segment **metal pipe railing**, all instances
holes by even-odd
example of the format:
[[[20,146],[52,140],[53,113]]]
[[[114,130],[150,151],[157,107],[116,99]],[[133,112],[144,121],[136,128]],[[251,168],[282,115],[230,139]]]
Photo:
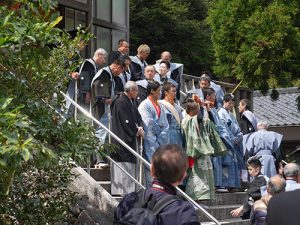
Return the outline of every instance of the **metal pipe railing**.
[[[87,117],[91,119],[94,122],[105,130],[116,140],[122,145],[147,166],[150,167],[151,164],[147,161],[141,156],[137,153],[129,146],[115,134],[111,131],[104,125],[101,123],[87,111],[82,107],[79,105],[72,99],[64,93],[61,91],[59,92],[66,98],[76,107]],[[219,221],[215,218],[209,213],[204,209],[196,202],[189,196],[179,188],[177,186],[176,188],[178,192],[179,192],[190,202],[199,210],[204,213],[207,217],[218,225],[220,225]]]
[[[127,175],[138,185],[144,189],[146,189],[143,185],[130,174],[115,161],[110,157],[104,153],[103,155],[112,162]]]

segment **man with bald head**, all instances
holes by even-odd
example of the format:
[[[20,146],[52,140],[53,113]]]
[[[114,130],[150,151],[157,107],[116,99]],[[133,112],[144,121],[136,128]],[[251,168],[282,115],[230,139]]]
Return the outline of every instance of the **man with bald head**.
[[[297,190],[284,192],[273,197],[270,201],[268,206],[266,224],[269,225],[299,225],[299,215],[300,195],[300,191],[298,188]]]
[[[294,163],[288,163],[284,168],[284,177],[285,175],[287,185],[286,186],[286,191],[292,191],[298,189],[300,189],[300,184],[298,183],[300,179],[300,168],[298,164]]]
[[[150,81],[154,81],[155,71],[155,69],[153,65],[147,65],[144,70],[144,73],[145,79],[141,80],[138,80],[136,83],[138,87],[138,94],[136,100],[138,106],[143,100],[145,100],[147,97],[147,86]]]
[[[183,71],[183,64],[177,63],[173,63],[171,62],[172,58],[172,56],[170,52],[168,51],[163,51],[161,54],[161,59],[157,60],[155,66],[156,71],[159,73],[160,63],[160,62],[165,61],[169,62],[170,63],[170,67],[168,73],[167,72],[167,77],[172,79],[173,80],[178,84],[177,89],[176,97],[179,101],[180,95],[180,87]]]
[[[270,178],[267,184],[267,195],[262,196],[260,200],[254,202],[253,208],[251,212],[250,219],[251,224],[265,224],[265,222],[267,214],[267,210],[270,199],[275,195],[276,195],[285,191],[286,183],[284,179],[281,176],[277,175]]]

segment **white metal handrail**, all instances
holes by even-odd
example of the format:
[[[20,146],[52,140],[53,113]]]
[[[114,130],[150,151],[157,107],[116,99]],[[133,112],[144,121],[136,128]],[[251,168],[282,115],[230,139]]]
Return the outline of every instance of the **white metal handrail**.
[[[84,114],[84,115],[92,120],[98,125],[106,131],[116,140],[128,150],[141,161],[142,161],[149,169],[151,164],[142,157],[137,153],[128,145],[115,134],[111,131],[104,125],[101,123],[94,117],[89,112],[79,105],[72,99],[64,93],[61,91],[59,92],[67,99]],[[209,213],[203,208],[195,201],[178,187],[176,187],[177,191],[179,192],[190,202],[198,209],[202,212],[210,219],[218,225],[220,225],[220,222]]]

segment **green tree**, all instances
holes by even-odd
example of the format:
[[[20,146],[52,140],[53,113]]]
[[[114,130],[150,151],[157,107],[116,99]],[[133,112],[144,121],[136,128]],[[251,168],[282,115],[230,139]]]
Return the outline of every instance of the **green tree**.
[[[20,0],[1,2],[0,9],[0,110],[0,224],[15,224],[67,224],[67,219],[69,214],[68,207],[72,200],[72,194],[67,192],[67,185],[72,179],[70,158],[79,163],[87,160],[92,153],[99,153],[98,141],[91,127],[81,122],[76,123],[72,120],[63,121],[49,106],[55,109],[60,109],[63,100],[59,93],[57,99],[54,94],[66,90],[66,85],[69,80],[68,73],[79,65],[71,60],[75,56],[77,47],[82,41],[86,41],[92,36],[79,29],[78,37],[71,41],[68,34],[55,27],[62,19],[56,11],[58,1],[46,0]]]
[[[262,90],[264,92],[270,88],[294,86],[299,78],[300,68],[300,53],[299,49],[300,45],[299,20],[299,1],[293,0],[289,1],[283,0],[274,1],[266,0],[253,0],[249,1],[235,0],[231,1],[219,0],[212,1],[209,12],[208,21],[212,30],[212,35],[213,47],[216,59],[214,67],[214,72],[221,77],[229,77],[235,79],[243,80],[243,85],[248,85],[250,88]]]
[[[160,52],[167,50],[172,53],[174,62],[179,62],[184,63],[185,73],[198,74],[205,69],[209,69],[212,62],[212,55],[210,37],[210,31],[204,20],[207,10],[205,1],[198,1],[192,0],[188,1],[176,0],[156,0],[152,1],[138,0],[132,0],[130,3],[130,36],[131,54],[136,54],[136,49],[140,44],[145,43],[149,45],[151,49],[150,57],[147,61],[151,63],[155,63],[155,60],[160,58]]]

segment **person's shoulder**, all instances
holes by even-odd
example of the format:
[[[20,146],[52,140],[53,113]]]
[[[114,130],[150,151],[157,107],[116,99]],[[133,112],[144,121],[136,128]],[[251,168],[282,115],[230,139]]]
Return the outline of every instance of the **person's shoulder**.
[[[270,200],[270,203],[276,201],[278,201],[290,199],[296,199],[300,200],[300,189],[296,189],[298,190],[284,192],[276,195]]]
[[[178,199],[166,208],[166,212],[170,212],[170,214],[174,214],[175,217],[175,214],[178,219],[179,217],[181,221],[182,222],[178,221],[178,224],[194,224],[192,225],[200,224],[199,221],[199,219],[196,211],[193,205],[189,202],[186,200]]]

